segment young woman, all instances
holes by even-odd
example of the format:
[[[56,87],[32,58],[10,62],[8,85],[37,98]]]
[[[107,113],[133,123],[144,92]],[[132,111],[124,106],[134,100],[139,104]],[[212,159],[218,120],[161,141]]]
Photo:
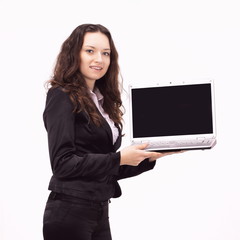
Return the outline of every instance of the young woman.
[[[118,80],[119,74],[118,55],[110,33],[103,25],[85,24],[77,27],[63,44],[56,63],[53,76],[49,83],[51,87],[48,91],[45,110],[43,115],[48,137],[50,160],[53,173],[49,186],[50,194],[44,214],[43,233],[45,240],[110,240],[111,236],[108,217],[108,204],[110,199],[121,196],[121,190],[117,180],[125,178],[135,176],[151,169],[155,166],[155,160],[167,154],[145,151],[146,144],[127,147],[118,152],[121,142],[122,118],[123,114],[121,110],[122,104]]]

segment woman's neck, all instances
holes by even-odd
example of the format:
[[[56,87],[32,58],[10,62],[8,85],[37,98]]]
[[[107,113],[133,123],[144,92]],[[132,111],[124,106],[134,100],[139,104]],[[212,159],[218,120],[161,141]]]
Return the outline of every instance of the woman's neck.
[[[92,91],[94,90],[95,84],[96,81],[92,80],[86,80],[86,83],[89,89]]]

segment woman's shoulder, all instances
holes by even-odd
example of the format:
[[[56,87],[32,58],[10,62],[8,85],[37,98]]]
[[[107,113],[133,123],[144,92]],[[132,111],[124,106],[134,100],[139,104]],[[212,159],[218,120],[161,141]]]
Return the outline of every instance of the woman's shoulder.
[[[62,98],[69,99],[70,101],[69,95],[66,90],[62,87],[60,86],[56,86],[58,87],[52,87],[48,89],[47,95],[47,99],[52,98]]]
[[[47,92],[47,95],[60,95],[58,94],[62,95],[66,95],[66,92],[63,87],[59,86],[54,87],[56,86],[52,87],[50,87]]]
[[[72,101],[70,99],[69,95],[65,89],[63,87],[57,86],[58,87],[53,87],[49,88],[49,89],[47,93],[47,103],[50,103],[55,104],[55,103],[59,105],[64,104],[66,104],[72,107]]]

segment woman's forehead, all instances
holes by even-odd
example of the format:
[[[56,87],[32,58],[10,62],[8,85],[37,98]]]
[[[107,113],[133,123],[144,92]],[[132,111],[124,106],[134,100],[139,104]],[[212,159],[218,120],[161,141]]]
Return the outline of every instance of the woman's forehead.
[[[103,49],[108,50],[110,49],[110,45],[108,37],[104,34],[100,32],[87,32],[84,37],[83,46],[84,47],[89,47]]]

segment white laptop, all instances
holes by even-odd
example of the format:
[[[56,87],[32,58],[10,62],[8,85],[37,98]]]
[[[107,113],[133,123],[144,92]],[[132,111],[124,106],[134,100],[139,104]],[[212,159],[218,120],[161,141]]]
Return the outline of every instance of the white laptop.
[[[152,86],[129,86],[130,96],[130,118],[131,140],[132,144],[148,143],[147,151],[168,151],[198,149],[211,149],[216,143],[216,135],[214,91],[214,84],[212,80],[198,82],[169,82],[161,84],[157,84]]]

